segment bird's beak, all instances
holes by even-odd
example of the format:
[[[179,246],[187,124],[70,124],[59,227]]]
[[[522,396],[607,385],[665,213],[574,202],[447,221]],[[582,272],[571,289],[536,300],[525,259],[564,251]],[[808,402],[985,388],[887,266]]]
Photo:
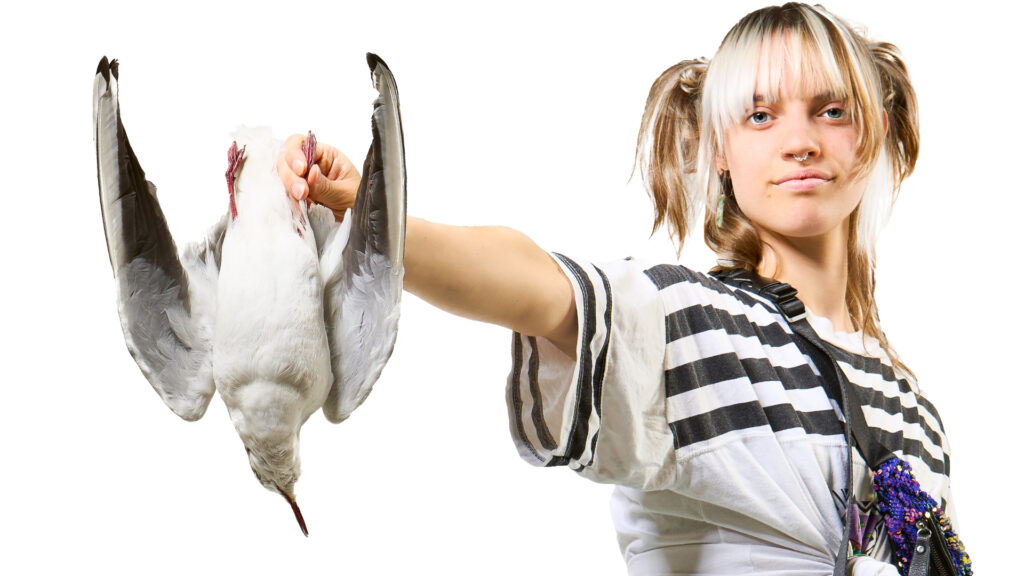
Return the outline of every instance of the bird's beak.
[[[301,530],[304,536],[308,537],[308,531],[304,519],[295,499],[293,496],[278,488],[279,493],[287,500],[290,505]]]

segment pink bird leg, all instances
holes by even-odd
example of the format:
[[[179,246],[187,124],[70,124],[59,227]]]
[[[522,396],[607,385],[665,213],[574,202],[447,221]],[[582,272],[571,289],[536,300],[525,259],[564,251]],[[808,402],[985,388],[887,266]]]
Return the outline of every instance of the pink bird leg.
[[[227,182],[229,194],[229,203],[232,220],[237,219],[237,211],[234,194],[234,179],[244,159],[245,147],[239,150],[237,146],[237,142],[234,141],[228,151],[228,155],[229,165],[225,175]]]
[[[315,162],[315,151],[317,140],[313,132],[308,130],[308,136],[302,146],[302,150],[305,156],[307,167],[311,167]]]
[[[307,139],[305,141],[302,146],[302,150],[305,156],[307,168],[311,168],[315,161],[315,153],[317,140],[315,135],[312,131],[308,131]],[[304,205],[308,210],[308,200],[304,200]]]
[[[315,162],[316,138],[312,131],[308,131],[307,137],[303,143],[301,148],[304,154],[308,171],[312,167]],[[308,200],[302,200],[303,208],[299,213],[299,219],[301,227],[305,227],[306,223],[304,214],[304,210],[308,210]],[[304,236],[300,227],[296,227],[296,231],[300,237]]]

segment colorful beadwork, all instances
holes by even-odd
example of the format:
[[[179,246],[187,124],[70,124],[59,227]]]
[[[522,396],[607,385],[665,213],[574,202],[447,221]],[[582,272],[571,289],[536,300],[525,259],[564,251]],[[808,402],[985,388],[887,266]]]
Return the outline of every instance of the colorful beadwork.
[[[935,500],[922,489],[914,477],[909,463],[898,458],[891,458],[882,464],[874,473],[873,484],[879,510],[884,514],[886,527],[893,547],[898,569],[903,576],[907,576],[917,537],[916,521],[934,516],[940,528],[958,576],[971,576],[973,572],[970,559],[949,520]]]

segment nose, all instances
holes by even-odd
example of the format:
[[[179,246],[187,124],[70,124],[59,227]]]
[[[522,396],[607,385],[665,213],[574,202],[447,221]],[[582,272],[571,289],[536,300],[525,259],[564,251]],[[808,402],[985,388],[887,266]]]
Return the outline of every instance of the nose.
[[[780,146],[779,151],[785,161],[793,160],[801,162],[820,156],[821,150],[817,128],[811,119],[799,118],[789,118],[784,123],[783,130],[780,131]]]

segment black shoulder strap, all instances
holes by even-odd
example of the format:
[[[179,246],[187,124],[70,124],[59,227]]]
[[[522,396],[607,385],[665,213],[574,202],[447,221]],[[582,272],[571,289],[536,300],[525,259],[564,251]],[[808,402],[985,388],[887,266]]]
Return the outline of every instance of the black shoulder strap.
[[[813,360],[831,389],[830,394],[839,402],[850,429],[855,445],[868,465],[874,470],[893,454],[870,434],[862,409],[852,410],[861,406],[856,388],[851,385],[829,349],[806,320],[806,310],[803,304],[797,297],[797,290],[785,283],[760,277],[744,269],[713,270],[712,276],[729,285],[758,294],[772,302],[778,311],[787,321],[792,330],[809,345],[806,350]],[[825,366],[831,366],[831,371]]]
[[[763,278],[747,270],[737,268],[713,270],[711,275],[726,284],[758,294],[772,302],[794,332],[801,337],[808,346],[802,348],[808,353],[831,389],[830,393],[839,403],[847,423],[843,427],[848,447],[845,470],[847,482],[846,490],[847,506],[844,518],[843,538],[836,561],[833,576],[841,576],[846,574],[846,560],[849,536],[849,511],[854,501],[852,485],[852,450],[855,445],[870,467],[874,469],[893,455],[884,446],[874,440],[868,429],[855,387],[851,385],[828,348],[806,320],[806,310],[803,304],[797,297],[797,290],[788,284]]]

